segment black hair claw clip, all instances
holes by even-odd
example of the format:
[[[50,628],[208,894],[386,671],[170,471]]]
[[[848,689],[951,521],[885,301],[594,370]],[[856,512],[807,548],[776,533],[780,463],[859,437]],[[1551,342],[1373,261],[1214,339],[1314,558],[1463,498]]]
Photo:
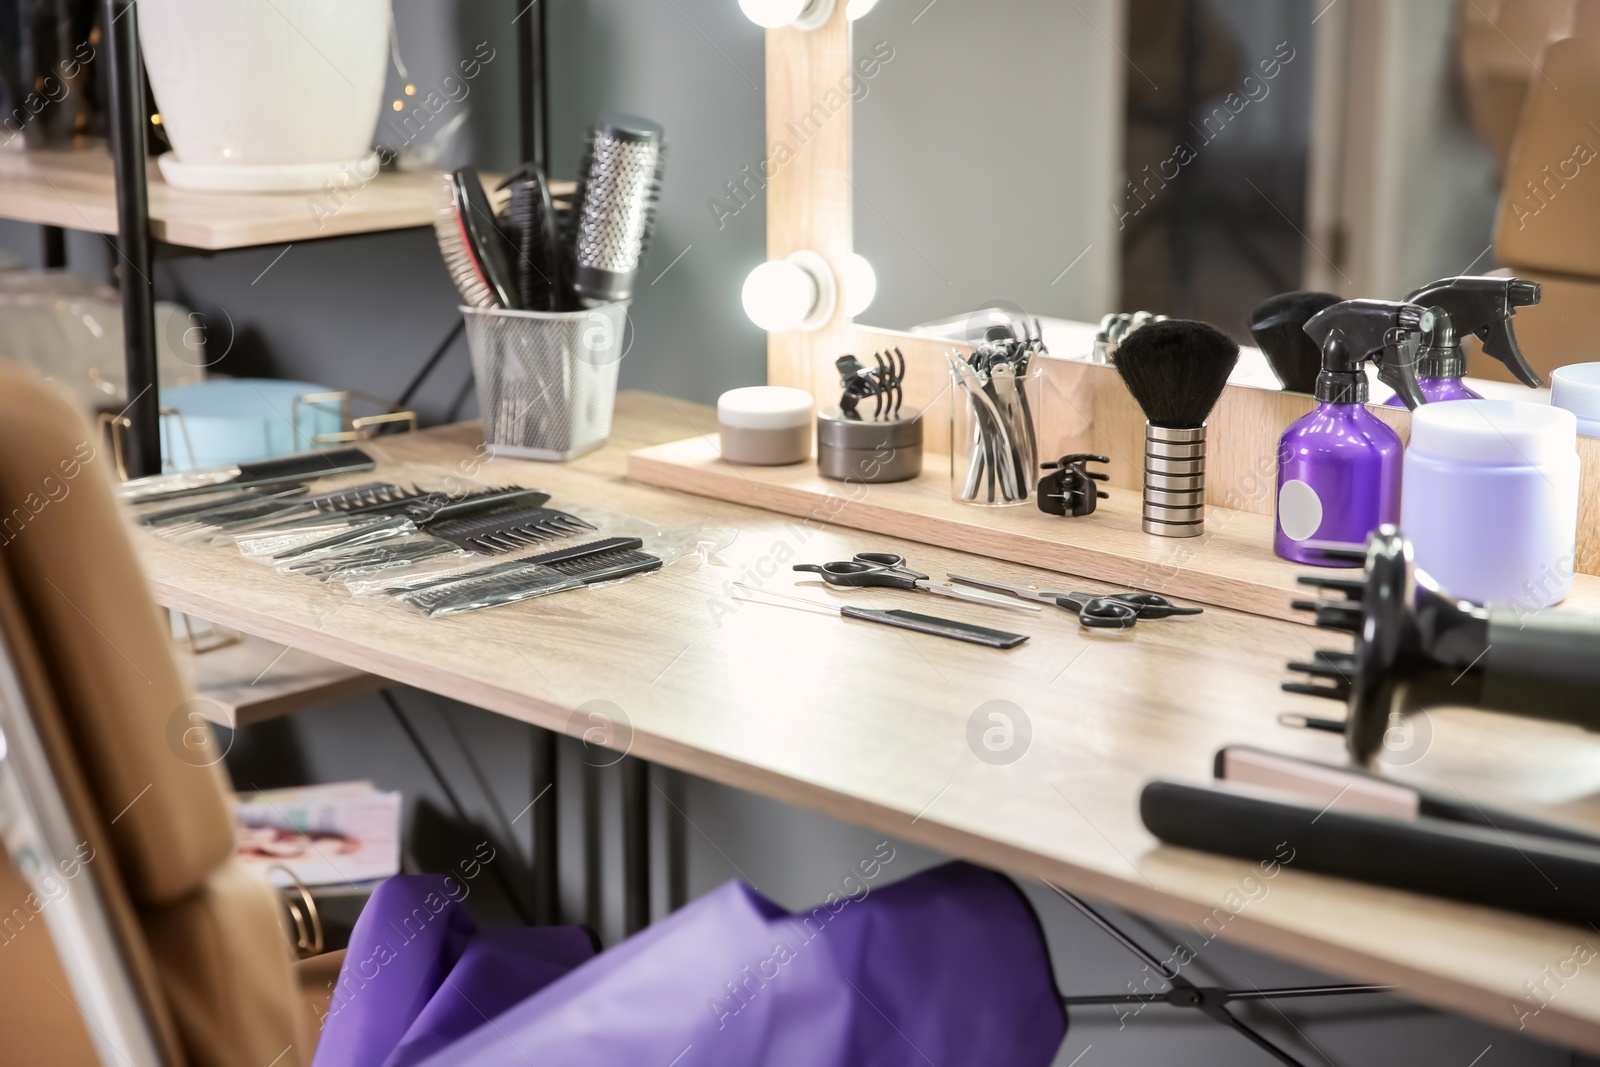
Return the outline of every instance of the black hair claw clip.
[[[1109,494],[1098,489],[1095,483],[1107,481],[1109,476],[1100,472],[1087,470],[1087,463],[1109,463],[1109,457],[1093,454],[1068,454],[1055,461],[1041,464],[1041,469],[1053,472],[1041,478],[1038,485],[1037,500],[1040,510],[1048,514],[1077,517],[1088,515],[1095,511],[1099,499],[1107,499]]]
[[[873,357],[876,364],[875,369],[869,369],[853,355],[840,356],[835,362],[843,390],[839,407],[847,418],[859,419],[858,402],[870,396],[874,401],[873,419],[897,418],[903,397],[903,383],[906,372],[905,358],[896,347],[892,352],[874,352]]]

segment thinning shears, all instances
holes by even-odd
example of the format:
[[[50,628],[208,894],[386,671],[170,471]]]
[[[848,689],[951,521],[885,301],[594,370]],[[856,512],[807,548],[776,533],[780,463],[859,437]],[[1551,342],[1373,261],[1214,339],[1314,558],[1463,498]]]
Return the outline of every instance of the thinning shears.
[[[1178,615],[1201,614],[1202,608],[1179,606],[1156,594],[1137,592],[1105,594],[1060,591],[1042,588],[1036,585],[1018,585],[948,573],[950,582],[1004,593],[1022,600],[1051,604],[1077,613],[1081,624],[1087,628],[1128,629],[1141,619],[1155,619]]]
[[[894,553],[865,552],[856,554],[850,561],[838,561],[822,564],[795,564],[793,570],[819,574],[828,585],[840,588],[878,587],[920,591],[973,603],[1012,610],[1036,612],[1041,609],[1035,605],[980,590],[936,582],[927,575],[907,568],[905,557]]]

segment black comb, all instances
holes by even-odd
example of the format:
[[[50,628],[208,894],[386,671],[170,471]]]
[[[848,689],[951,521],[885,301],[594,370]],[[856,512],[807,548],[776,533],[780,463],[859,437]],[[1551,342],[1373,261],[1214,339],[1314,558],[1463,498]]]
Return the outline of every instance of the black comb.
[[[636,550],[619,549],[585,556],[581,558],[550,562],[548,566],[563,574],[589,584],[607,581],[656,570],[663,566],[663,562],[659,557]]]
[[[493,511],[488,514],[445,520],[429,524],[428,531],[465,549],[483,554],[497,554],[594,530],[594,526],[572,515],[544,507],[524,507]]]
[[[315,496],[306,501],[322,512],[363,513],[387,509],[402,510],[407,503],[432,495],[414,485],[408,488],[388,483],[374,482],[359,485]]]
[[[659,569],[664,562],[658,557],[628,548],[594,550],[599,543],[542,555],[543,565],[532,565],[528,559],[488,568],[418,589],[406,590],[400,597],[428,615],[441,615],[502,605],[579,587],[575,583],[590,585]],[[615,539],[636,544],[638,539]]]
[[[419,527],[426,527],[449,520],[515,508],[526,509],[539,507],[549,500],[549,494],[539,490],[511,486],[491,488],[453,497],[437,494],[417,502],[405,511]]]
[[[551,564],[580,559],[587,556],[618,550],[635,549],[643,547],[640,538],[609,538],[529,556],[468,571],[449,574],[433,579],[388,588],[383,591],[388,595],[396,596],[429,590],[463,581],[476,580],[517,572],[533,564]]]
[[[360,448],[349,447],[297,454],[280,458],[239,465],[240,474],[233,484],[240,488],[264,485],[287,481],[308,481],[339,474],[371,470],[377,465],[372,457]]]
[[[163,526],[181,522],[209,520],[213,514],[220,514],[270,503],[271,507],[281,507],[287,498],[304,494],[308,491],[302,484],[278,487],[266,487],[241,491],[220,499],[214,497],[145,514],[139,517],[140,524],[151,526]]]
[[[301,499],[292,498],[306,491],[304,486],[276,490],[266,489],[254,491],[262,494],[256,502],[249,501],[190,515],[188,521],[221,530],[236,530],[247,526],[284,527],[322,521],[328,516],[345,515],[378,515],[400,511],[408,502],[430,495],[414,486],[409,489],[387,483],[367,483]]]

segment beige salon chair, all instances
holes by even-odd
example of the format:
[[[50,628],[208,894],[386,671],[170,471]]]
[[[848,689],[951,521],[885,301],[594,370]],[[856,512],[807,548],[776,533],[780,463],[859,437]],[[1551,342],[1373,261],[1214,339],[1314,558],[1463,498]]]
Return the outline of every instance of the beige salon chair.
[[[0,864],[0,1062],[8,1067],[159,1064],[201,1067],[298,1067],[309,1063],[339,955],[315,958],[297,972],[272,891],[235,861],[220,769],[179,759],[188,693],[176,662],[168,627],[150,595],[109,484],[110,457],[76,412],[43,381],[25,372],[0,367],[0,769],[0,821],[8,861]]]
[[[1541,282],[1545,290],[1540,306],[1518,312],[1516,326],[1521,345],[1535,369],[1547,380],[1552,369],[1566,364],[1600,360],[1600,202],[1600,120],[1600,91],[1600,0],[1582,0],[1571,5],[1566,33],[1547,42],[1538,56],[1538,71],[1530,76],[1506,160],[1503,187],[1494,235],[1494,255],[1513,274]],[[1503,365],[1475,353],[1470,372],[1475,376],[1511,381]]]

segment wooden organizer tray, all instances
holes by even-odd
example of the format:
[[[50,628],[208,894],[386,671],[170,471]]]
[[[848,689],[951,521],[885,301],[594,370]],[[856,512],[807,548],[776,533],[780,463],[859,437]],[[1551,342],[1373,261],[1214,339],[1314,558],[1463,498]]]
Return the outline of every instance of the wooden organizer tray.
[[[938,454],[925,455],[923,475],[911,481],[879,485],[857,485],[824,479],[811,462],[783,467],[734,466],[721,459],[714,434],[641,449],[628,455],[627,476],[637,482],[759,508],[802,518],[940,546],[1136,589],[1308,624],[1311,615],[1291,609],[1291,601],[1311,594],[1296,578],[1316,569],[1278,559],[1271,550],[1273,518],[1211,505],[1203,537],[1175,539],[1147,535],[1141,530],[1139,489],[1114,489],[1093,515],[1075,519],[1046,515],[1033,504],[988,508],[956,502],[949,497],[949,458]],[[1600,578],[1580,574],[1565,607],[1600,611]]]

